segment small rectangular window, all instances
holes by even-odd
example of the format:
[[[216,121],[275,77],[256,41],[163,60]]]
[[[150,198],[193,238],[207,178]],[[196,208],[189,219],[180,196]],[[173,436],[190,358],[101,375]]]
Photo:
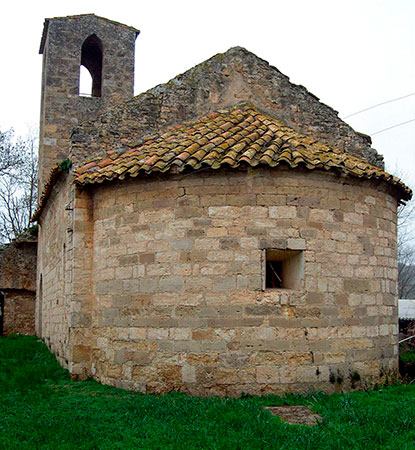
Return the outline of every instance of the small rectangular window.
[[[264,249],[264,266],[265,289],[300,289],[303,287],[304,279],[304,258],[303,251],[294,250]]]

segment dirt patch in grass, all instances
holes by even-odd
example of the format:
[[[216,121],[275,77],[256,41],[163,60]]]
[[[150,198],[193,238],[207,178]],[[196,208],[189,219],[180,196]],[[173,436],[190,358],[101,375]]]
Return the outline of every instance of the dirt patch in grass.
[[[285,405],[283,406],[272,406],[264,407],[264,409],[268,410],[271,414],[279,416],[283,421],[290,424],[305,425],[316,425],[319,421],[323,420],[321,416],[311,411],[310,407],[302,405]]]

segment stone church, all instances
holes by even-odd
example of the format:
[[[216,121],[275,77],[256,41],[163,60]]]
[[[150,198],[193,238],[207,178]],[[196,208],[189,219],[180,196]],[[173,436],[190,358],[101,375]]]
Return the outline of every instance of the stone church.
[[[101,382],[148,393],[166,393],[174,389],[194,395],[225,395],[344,390],[369,386],[396,375],[398,358],[397,297],[397,205],[411,197],[411,192],[400,180],[383,171],[383,159],[371,146],[371,138],[355,131],[302,86],[293,85],[281,71],[239,46],[217,55],[169,81],[133,98],[135,29],[92,14],[46,19],[40,49],[43,59],[39,162],[40,203],[33,219],[39,223],[37,270],[36,331],[75,379],[92,376]],[[91,96],[79,96],[80,65],[86,67],[92,76]]]

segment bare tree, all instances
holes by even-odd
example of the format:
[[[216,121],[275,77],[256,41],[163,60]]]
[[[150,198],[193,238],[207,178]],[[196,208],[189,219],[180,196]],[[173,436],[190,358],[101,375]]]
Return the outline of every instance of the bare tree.
[[[415,203],[413,199],[405,204],[401,204],[398,208],[398,292],[399,298],[415,298]],[[406,177],[400,173],[398,176],[402,179]]]
[[[19,151],[20,143],[14,140],[14,133],[13,128],[4,132],[0,131],[0,177],[10,172],[18,167],[22,162],[22,156]]]
[[[415,205],[413,200],[404,205],[401,205],[398,210],[398,292],[399,298],[415,298],[415,247],[414,243],[415,211]]]
[[[397,223],[398,233],[398,296],[402,299],[415,298],[415,200],[411,200],[398,206],[398,219]],[[390,167],[386,169],[389,173],[393,173],[403,181],[408,184],[406,180],[410,177],[403,171],[395,166],[394,170]]]
[[[5,135],[9,134],[7,139],[4,139],[4,145],[0,149],[0,241],[9,241],[23,233],[30,225],[30,219],[35,209],[37,198],[37,138],[35,134],[29,132],[28,136],[24,139],[13,139],[13,134],[9,132],[1,134]]]

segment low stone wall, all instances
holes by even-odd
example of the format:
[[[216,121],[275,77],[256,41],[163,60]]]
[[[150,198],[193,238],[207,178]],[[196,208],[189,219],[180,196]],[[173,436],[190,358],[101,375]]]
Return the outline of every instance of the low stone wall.
[[[0,289],[3,293],[3,315],[0,319],[2,323],[3,335],[6,336],[12,333],[28,334],[32,335],[35,334],[35,304],[36,282],[36,265],[37,239],[29,234],[25,234],[11,243],[3,246],[0,251]]]
[[[72,306],[72,311],[84,311],[82,322],[72,329],[73,343],[72,362],[84,367],[101,382],[149,393],[160,393],[177,390],[197,395],[224,395],[257,394],[323,390],[328,392],[372,385],[397,372],[397,320],[396,200],[383,185],[314,171],[257,169],[235,171],[224,170],[138,179],[98,186],[88,192],[92,209],[89,220],[93,223],[93,261],[82,261],[84,277],[89,273],[92,292],[89,304],[86,297]],[[303,255],[303,276],[297,289],[264,289],[264,249],[295,250]],[[86,230],[83,224],[78,231],[74,226],[74,240]]]
[[[7,336],[12,333],[18,333],[20,334],[35,335],[35,293],[28,291],[9,290],[4,293],[3,333],[3,336]]]

